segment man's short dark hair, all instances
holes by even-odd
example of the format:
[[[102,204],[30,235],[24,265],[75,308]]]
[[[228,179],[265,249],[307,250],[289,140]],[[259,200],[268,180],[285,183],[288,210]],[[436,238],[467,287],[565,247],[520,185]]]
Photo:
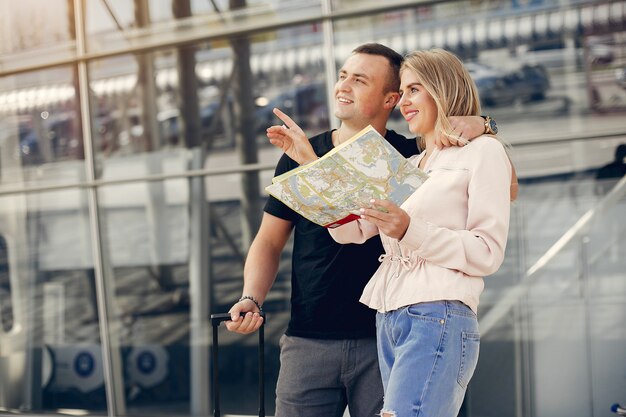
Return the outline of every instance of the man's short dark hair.
[[[387,46],[377,43],[367,43],[359,46],[352,51],[353,54],[362,54],[377,55],[386,58],[390,66],[390,71],[387,84],[386,85],[386,92],[392,91],[394,92],[398,92],[400,87],[400,83],[399,70],[404,59],[403,56]]]

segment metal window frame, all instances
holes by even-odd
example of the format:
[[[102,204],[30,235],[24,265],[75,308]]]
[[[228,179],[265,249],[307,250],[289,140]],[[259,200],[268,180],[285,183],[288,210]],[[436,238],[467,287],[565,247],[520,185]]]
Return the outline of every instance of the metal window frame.
[[[0,189],[0,196],[56,191],[64,189],[86,189],[87,193],[91,232],[93,239],[93,254],[103,359],[103,364],[107,401],[107,412],[109,416],[126,415],[126,409],[123,390],[124,384],[118,348],[119,344],[109,322],[114,296],[106,280],[107,272],[106,252],[103,247],[101,218],[99,214],[98,189],[102,186],[151,181],[161,181],[179,178],[193,178],[273,169],[274,165],[261,164],[243,165],[226,169],[211,169],[195,170],[174,174],[165,174],[126,178],[114,180],[98,180],[95,171],[95,155],[91,138],[90,102],[88,64],[92,61],[123,55],[141,53],[186,45],[312,23],[322,23],[323,27],[325,54],[325,71],[330,80],[335,76],[333,23],[337,21],[406,9],[421,6],[430,6],[455,2],[451,0],[393,1],[360,4],[349,10],[333,11],[331,0],[322,0],[320,14],[281,21],[265,21],[244,26],[238,21],[218,33],[207,32],[195,35],[183,35],[173,41],[149,41],[135,46],[99,52],[88,52],[82,0],[74,0],[77,34],[75,47],[76,57],[52,60],[44,63],[20,66],[15,68],[0,70],[0,78],[62,66],[76,66],[78,70],[79,99],[85,149],[85,167],[87,181],[57,185],[27,186]],[[604,139],[626,135],[625,131],[592,137],[567,135],[563,137],[514,145],[517,146],[537,145],[570,141]],[[543,259],[527,273],[529,277],[547,261]],[[569,2],[568,7],[581,7],[585,2]],[[607,198],[604,208],[615,198]],[[574,232],[578,232],[583,226],[578,226]]]

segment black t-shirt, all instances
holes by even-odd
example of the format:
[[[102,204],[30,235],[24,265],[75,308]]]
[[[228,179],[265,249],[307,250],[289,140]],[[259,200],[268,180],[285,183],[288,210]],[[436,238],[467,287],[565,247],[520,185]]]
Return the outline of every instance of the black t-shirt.
[[[291,317],[286,334],[292,336],[325,339],[351,339],[375,336],[375,311],[358,301],[366,284],[379,266],[378,258],[384,251],[379,237],[375,236],[363,244],[338,244],[332,238],[327,229],[312,222],[299,215],[274,197],[270,196],[264,209],[269,214],[293,222],[294,226],[294,241],[292,259],[292,274]],[[418,153],[416,139],[409,140],[389,129],[384,137],[407,158]],[[331,131],[312,137],[310,141],[317,155],[322,156],[333,148]],[[299,166],[296,162],[284,154],[277,164],[275,175],[280,175]]]

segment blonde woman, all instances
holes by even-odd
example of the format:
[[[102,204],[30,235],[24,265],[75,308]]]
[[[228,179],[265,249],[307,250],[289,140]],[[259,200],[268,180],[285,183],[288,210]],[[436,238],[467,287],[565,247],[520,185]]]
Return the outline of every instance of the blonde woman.
[[[435,136],[451,131],[448,117],[480,115],[478,92],[469,74],[457,57],[443,49],[413,52],[406,57],[401,69],[400,109],[412,132],[421,138],[423,152],[411,160],[430,175],[428,180],[400,207],[388,201],[372,200],[371,207],[361,209],[361,219],[332,230],[331,235],[339,243],[361,243],[380,233],[385,251],[379,258],[381,265],[364,290],[360,301],[377,311],[377,347],[384,389],[383,417],[456,417],[478,360],[480,338],[476,313],[484,284],[483,277],[495,273],[502,263],[507,239],[512,191],[512,167],[502,142],[487,135],[479,137],[462,147],[437,148]]]

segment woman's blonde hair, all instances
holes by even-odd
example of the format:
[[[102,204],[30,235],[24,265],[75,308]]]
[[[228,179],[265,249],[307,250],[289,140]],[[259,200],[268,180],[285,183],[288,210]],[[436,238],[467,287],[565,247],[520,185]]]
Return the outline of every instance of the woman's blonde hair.
[[[451,136],[451,127],[448,116],[478,116],[481,112],[479,96],[476,86],[469,73],[457,56],[443,49],[436,48],[429,50],[412,52],[406,56],[400,70],[400,75],[407,70],[414,71],[419,81],[436,103],[438,114],[435,126],[435,131],[440,131],[447,136]]]
[[[423,86],[433,99],[436,104],[438,112],[435,127],[435,132],[440,131],[448,137],[453,137],[448,116],[478,116],[481,112],[479,95],[476,86],[469,73],[460,60],[453,54],[445,50],[437,48],[425,51],[416,51],[407,55],[400,69],[400,77],[405,70],[412,70],[416,74],[419,83]],[[511,160],[511,166],[513,170],[513,175],[511,187],[511,202],[517,198],[517,178],[514,166]],[[504,146],[508,155],[510,146],[500,138],[496,137]],[[424,150],[423,139],[420,139],[420,144]]]

